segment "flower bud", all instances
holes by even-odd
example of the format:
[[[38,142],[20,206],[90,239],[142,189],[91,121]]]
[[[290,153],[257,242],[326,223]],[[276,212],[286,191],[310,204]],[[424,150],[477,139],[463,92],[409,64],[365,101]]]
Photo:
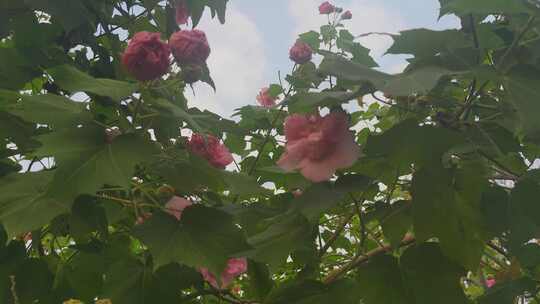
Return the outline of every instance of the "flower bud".
[[[179,64],[183,65],[194,64],[200,65],[206,62],[211,52],[205,33],[199,30],[182,30],[173,34],[169,40],[169,45],[175,58]]]
[[[327,1],[326,1],[319,6],[319,10],[320,14],[330,14],[334,12],[336,8],[335,7],[335,6],[330,3]]]
[[[301,41],[297,41],[290,50],[289,55],[290,59],[296,63],[297,64],[303,64],[309,62],[312,58],[313,51],[310,46],[306,43]]]
[[[352,15],[351,11],[347,10],[349,11],[344,12],[341,17],[342,20],[348,20],[352,19]]]
[[[138,81],[146,81],[153,80],[162,76],[168,71],[170,64],[169,58],[171,53],[169,46],[160,40],[160,33],[139,32],[132,38],[127,48],[122,56],[122,62],[128,72],[134,76]]]

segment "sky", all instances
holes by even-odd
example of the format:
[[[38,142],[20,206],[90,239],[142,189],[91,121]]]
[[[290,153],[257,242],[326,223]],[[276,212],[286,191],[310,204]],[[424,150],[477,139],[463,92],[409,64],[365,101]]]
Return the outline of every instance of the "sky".
[[[209,110],[228,117],[238,108],[249,104],[255,105],[258,92],[261,88],[273,83],[278,83],[278,72],[284,75],[290,72],[293,64],[288,58],[288,50],[300,34],[307,31],[317,29],[326,22],[326,16],[319,15],[318,6],[324,1],[318,0],[229,0],[226,25],[222,25],[215,19],[211,21],[209,12],[206,13],[198,28],[206,32],[212,51],[208,63],[213,78],[217,87],[216,93],[207,84],[199,83],[195,85],[194,92],[187,92],[190,105]],[[454,16],[445,16],[439,20],[439,0],[336,0],[331,3],[352,11],[353,19],[345,22],[347,28],[355,35],[371,32],[383,32],[398,33],[403,30],[423,27],[438,30],[459,27],[459,20]],[[384,36],[372,36],[357,40],[370,49],[371,54],[379,64],[381,70],[390,73],[399,73],[406,65],[405,56],[384,55],[385,51],[392,43],[392,39]]]

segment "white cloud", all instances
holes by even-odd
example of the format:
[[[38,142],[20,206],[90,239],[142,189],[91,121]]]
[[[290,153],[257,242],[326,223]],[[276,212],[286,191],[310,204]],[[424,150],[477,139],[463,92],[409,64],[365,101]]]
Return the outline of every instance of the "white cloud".
[[[225,25],[221,25],[216,19],[212,20],[206,14],[198,28],[206,32],[212,51],[208,61],[211,75],[217,86],[216,94],[208,85],[201,83],[195,84],[195,97],[190,90],[186,91],[190,106],[195,106],[228,116],[232,113],[234,109],[249,104],[253,104],[258,91],[264,84],[264,74],[267,64],[267,60],[264,49],[264,41],[261,34],[254,21],[237,9],[234,5],[229,5],[227,12],[227,21]]]

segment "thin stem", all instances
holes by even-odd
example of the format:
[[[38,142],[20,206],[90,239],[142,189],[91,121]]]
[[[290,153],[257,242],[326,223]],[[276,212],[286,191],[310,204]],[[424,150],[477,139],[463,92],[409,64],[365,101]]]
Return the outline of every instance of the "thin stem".
[[[375,249],[369,252],[364,255],[357,255],[353,260],[346,264],[342,267],[335,270],[329,273],[323,281],[326,284],[330,284],[334,282],[354,268],[366,262],[372,258],[386,253],[392,250],[392,248],[390,245],[386,245]],[[414,236],[407,234],[401,242],[400,247],[408,246],[416,242]]]
[[[373,93],[371,93],[371,96],[378,101],[389,106],[396,107],[405,111],[416,114],[423,115],[426,113],[423,113],[406,108],[397,104],[390,103],[378,97]]]
[[[341,233],[342,233],[346,226],[351,220],[354,217],[355,213],[353,212],[349,214],[349,215],[342,219],[343,220],[339,223],[337,228],[332,235],[321,249],[319,253],[319,256],[323,256],[327,251],[333,244],[337,239]]]

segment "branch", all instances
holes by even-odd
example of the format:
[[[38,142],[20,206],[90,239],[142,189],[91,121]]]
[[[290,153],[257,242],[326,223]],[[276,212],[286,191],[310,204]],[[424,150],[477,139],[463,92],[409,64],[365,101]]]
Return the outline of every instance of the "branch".
[[[14,304],[18,304],[20,303],[19,298],[16,292],[16,281],[15,276],[11,275],[13,276],[9,276],[11,284],[10,290],[13,298]]]
[[[330,238],[321,249],[319,255],[319,256],[323,256],[327,251],[333,244],[335,242],[346,226],[354,216],[355,214],[356,213],[352,212],[339,223],[337,228],[334,232]]]
[[[358,266],[366,262],[370,259],[377,256],[382,255],[392,250],[392,248],[390,245],[386,245],[375,249],[363,255],[356,256],[353,260],[346,264],[342,267],[335,270],[329,273],[323,281],[326,284],[330,284],[334,282],[349,271]],[[414,236],[407,234],[400,244],[400,248],[413,244],[416,240]]]
[[[535,16],[531,16],[528,21],[526,25],[522,28],[520,32],[516,37],[508,49],[501,58],[500,63],[496,66],[499,68],[504,65],[504,64],[508,57],[514,50],[526,34],[531,28],[534,22],[536,17]]]
[[[275,126],[277,122],[281,116],[283,112],[284,111],[282,111],[286,103],[283,100],[282,104],[278,110],[279,111],[274,118],[269,129],[268,128],[267,134],[258,150],[257,156],[253,164],[249,170],[247,174],[251,176],[256,168],[256,166],[262,155],[262,152],[269,141],[271,137],[272,131],[276,126]]]

